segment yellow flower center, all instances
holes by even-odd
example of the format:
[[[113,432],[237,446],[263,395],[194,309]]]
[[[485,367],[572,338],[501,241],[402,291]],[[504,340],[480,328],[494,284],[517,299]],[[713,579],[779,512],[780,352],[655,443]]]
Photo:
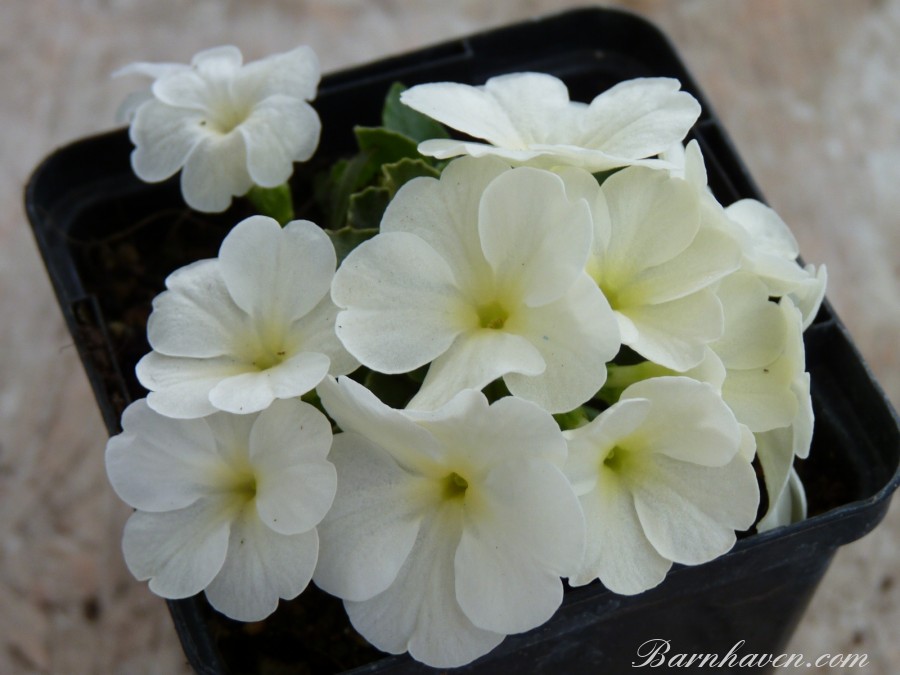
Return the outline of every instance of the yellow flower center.
[[[621,308],[621,303],[618,294],[619,285],[612,280],[609,271],[601,268],[598,258],[594,256],[590,256],[586,265],[586,273],[593,279],[604,295],[609,303],[612,309],[616,310]]]
[[[259,354],[251,363],[258,371],[263,371],[278,365],[282,363],[286,357],[286,350],[279,350],[275,352],[265,351]]]
[[[236,499],[240,499],[246,503],[254,499],[257,493],[257,480],[255,474],[251,471],[241,473],[237,481],[232,487],[232,491]]]
[[[602,463],[603,467],[617,473],[621,473],[624,467],[627,452],[618,446],[614,446],[605,457]]]
[[[230,133],[248,119],[253,107],[245,104],[239,104],[232,101],[223,101],[217,101],[215,105],[211,105],[207,110],[209,114],[199,121],[200,126],[222,135],[226,135]]]
[[[502,329],[510,315],[499,302],[495,301],[489,304],[481,306],[476,310],[481,328],[494,329]]]
[[[457,473],[452,472],[442,480],[442,495],[444,500],[458,500],[464,497],[469,486],[468,481]]]
[[[232,455],[232,460],[218,466],[218,472],[213,479],[216,486],[224,498],[225,508],[232,514],[240,512],[254,502],[258,492],[258,482],[256,472],[247,458],[242,456],[247,452],[239,450]]]
[[[261,319],[256,321],[254,327],[243,336],[242,346],[237,349],[248,370],[264,371],[276,367],[298,352],[297,346],[292,340],[288,339],[288,329],[279,321],[271,319],[267,320]]]

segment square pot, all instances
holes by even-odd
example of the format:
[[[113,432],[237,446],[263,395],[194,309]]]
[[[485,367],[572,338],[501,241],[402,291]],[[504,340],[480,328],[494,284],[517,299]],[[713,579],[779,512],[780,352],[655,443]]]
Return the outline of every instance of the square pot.
[[[615,595],[598,583],[567,591],[561,608],[550,622],[525,634],[510,636],[490,654],[457,671],[464,673],[537,673],[623,672],[642,662],[652,639],[668,640],[673,652],[726,655],[742,641],[735,656],[781,653],[837,548],[866,534],[880,521],[900,480],[900,431],[897,418],[854,347],[844,327],[826,302],[805,338],[816,426],[810,458],[797,464],[809,497],[810,517],[801,523],[741,539],[730,553],[702,566],[674,568],[661,585],[637,596]],[[239,201],[221,215],[196,214],[183,205],[177,178],[150,186],[134,177],[129,162],[131,145],[124,130],[76,142],[48,157],[35,172],[26,190],[26,209],[65,318],[77,346],[110,434],[118,433],[120,414],[129,402],[146,395],[134,376],[135,362],[149,350],[144,331],[152,297],[163,290],[165,276],[186,263],[213,256],[230,228],[251,212]],[[408,85],[443,80],[480,84],[493,75],[525,70],[551,73],[565,81],[574,100],[587,100],[617,82],[640,76],[675,76],[700,102],[704,110],[689,137],[698,140],[707,163],[710,185],[721,204],[761,197],[707,102],[664,36],[640,18],[617,11],[588,8],[477,35],[324,77],[315,104],[324,125],[317,160],[297,168],[291,183],[299,213],[311,194],[315,172],[336,158],[354,152],[353,125],[377,125],[385,93],[396,80]],[[404,656],[382,657],[349,629],[340,602],[311,588],[259,624],[241,625],[213,612],[203,596],[168,603],[187,657],[198,673],[288,672],[417,673],[433,671]]]

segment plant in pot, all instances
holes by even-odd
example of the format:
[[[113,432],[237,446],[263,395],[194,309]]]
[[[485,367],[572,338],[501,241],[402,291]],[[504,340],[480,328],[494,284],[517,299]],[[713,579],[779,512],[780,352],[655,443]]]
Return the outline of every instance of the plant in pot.
[[[47,161],[29,185],[28,206],[47,264],[111,429],[106,461],[113,488],[136,510],[124,531],[124,555],[132,572],[168,600],[188,656],[199,672],[418,672],[434,667],[480,672],[630,667],[637,657],[685,666],[667,650],[710,655],[703,666],[772,665],[837,546],[876,525],[897,482],[898,424],[824,299],[825,269],[798,265],[795,240],[777,214],[763,204],[702,97],[664,39],[639,19],[615,12],[591,9],[490,33],[319,80],[314,54],[305,48],[245,65],[234,47],[201,52],[190,65],[137,64],[127,69],[154,81],[126,103],[134,149],[121,132],[73,146]],[[667,640],[665,650],[646,652],[653,639]]]

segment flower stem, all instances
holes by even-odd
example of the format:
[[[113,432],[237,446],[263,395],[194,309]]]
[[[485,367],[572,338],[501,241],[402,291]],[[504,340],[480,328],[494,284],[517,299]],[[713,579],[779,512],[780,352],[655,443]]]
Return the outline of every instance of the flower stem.
[[[294,219],[294,211],[291,193],[288,183],[272,188],[266,188],[255,185],[249,191],[246,196],[261,215],[268,216],[276,220],[283,226]]]
[[[660,377],[675,374],[671,370],[649,361],[631,365],[621,365],[613,363],[607,364],[607,380],[597,397],[610,405],[616,403],[625,389],[637,382],[655,377]]]
[[[559,413],[552,415],[562,431],[564,431],[578,428],[587,424],[597,415],[596,411],[588,408],[587,406],[581,406],[573,410],[563,413]]]

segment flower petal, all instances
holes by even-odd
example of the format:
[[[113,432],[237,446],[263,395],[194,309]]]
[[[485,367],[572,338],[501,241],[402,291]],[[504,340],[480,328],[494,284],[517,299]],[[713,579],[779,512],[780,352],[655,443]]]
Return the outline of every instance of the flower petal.
[[[554,152],[535,149],[511,149],[499,147],[484,143],[466,142],[453,139],[430,139],[420,143],[417,148],[420,154],[434,157],[438,159],[446,159],[466,155],[480,159],[493,158],[504,160],[509,164],[523,164],[536,165],[540,164],[544,168],[551,168],[560,162]]]
[[[619,301],[627,305],[633,300],[654,304],[675,300],[707,287],[737,269],[741,263],[741,251],[736,241],[726,233],[709,228],[701,228],[690,245],[676,257],[659,265],[647,268],[638,273],[619,294]]]
[[[807,265],[804,269],[807,275],[807,279],[791,288],[788,293],[802,316],[802,329],[804,330],[810,326],[815,319],[824,300],[827,283],[827,270],[824,264],[816,268],[812,265]]]
[[[252,508],[247,508],[232,526],[227,555],[222,568],[206,589],[206,596],[212,606],[230,618],[246,622],[262,620],[276,610],[279,598],[293,599],[307,587],[316,565],[318,550],[318,538],[315,529],[292,535],[280,534],[267,528],[256,515]]]
[[[381,225],[381,232],[406,232],[417,236],[430,245],[449,267],[457,285],[463,288],[480,286],[480,280],[490,275],[490,268],[485,260],[478,229],[479,208],[484,191],[493,180],[510,168],[501,160],[463,158],[452,162],[443,170],[440,180],[428,178],[415,179],[404,185],[387,207]]]
[[[253,424],[249,438],[249,454],[255,468],[264,473],[274,473],[291,467],[325,459],[330,449],[332,438],[331,423],[320,411],[305,402],[294,400],[275,401],[271,406],[259,414]]]
[[[207,77],[213,77],[220,73],[218,77],[223,78],[229,75],[243,64],[243,58],[239,49],[232,45],[222,45],[203,50],[194,55],[192,59],[192,66]]]
[[[595,489],[598,479],[598,467],[620,440],[633,434],[645,421],[652,405],[649,400],[631,397],[617,402],[586,425],[563,432],[569,448],[564,470],[579,497]]]
[[[312,310],[292,323],[287,332],[286,343],[300,345],[305,351],[322,353],[330,359],[329,373],[336,376],[347,374],[357,369],[360,364],[344,347],[337,336],[335,328],[339,308],[331,300],[330,294],[326,294]]]
[[[183,195],[188,206],[199,211],[212,213],[224,211],[230,204],[233,196],[244,195],[253,184],[246,166],[246,148],[243,138],[240,134],[229,134],[224,136],[207,136],[194,148],[187,158],[181,176],[181,186]]]
[[[159,182],[170,177],[183,167],[188,158],[205,137],[200,124],[202,113],[175,108],[154,100],[148,100],[135,109],[135,116],[130,128],[130,138],[136,147],[131,156],[131,164],[136,176],[147,182]]]
[[[534,402],[552,413],[563,412],[574,409],[595,395],[606,381],[606,363],[614,357],[621,345],[618,323],[605,297],[589,277],[583,273],[569,291],[557,301],[541,307],[519,311],[511,318],[506,327],[509,331],[526,338],[537,349],[546,366],[542,373],[533,375],[511,372],[504,374],[504,380],[513,394]]]
[[[236,73],[232,87],[232,91],[235,97],[246,100],[252,98],[261,100],[272,95],[283,95],[309,101],[315,97],[321,72],[318,58],[314,50],[308,46],[303,45],[287,52],[272,55],[247,64]]]
[[[769,511],[767,515],[758,522],[756,528],[759,533],[765,532],[780,526],[787,525],[804,520],[807,516],[807,501],[804,487],[795,469],[790,470],[788,481],[780,495],[774,498],[774,505]]]
[[[291,398],[298,397],[315,388],[327,374],[330,362],[325,355],[313,352],[302,352],[275,366],[261,371],[245,372],[222,379],[209,392],[209,400],[216,409],[236,414],[245,414],[264,410],[277,398]]]
[[[155,413],[142,398],[127,407],[122,416],[123,432],[109,439],[106,450],[106,469],[112,486],[121,499],[133,507],[145,511],[169,511],[187,507],[201,497],[209,495],[214,471],[218,465],[215,440],[207,424],[202,420],[177,421]]]
[[[739,224],[750,236],[755,250],[789,260],[795,260],[799,254],[799,246],[796,239],[788,226],[774,210],[755,199],[743,199],[729,205],[725,210],[728,217]]]
[[[517,288],[524,303],[534,308],[559,298],[583,272],[589,251],[593,225],[587,204],[581,201],[569,202],[562,179],[550,172],[524,167],[501,174],[485,189],[480,205],[478,226],[484,254],[502,288]]]
[[[768,508],[758,526],[758,531],[764,531],[767,527],[774,526],[778,513],[779,499],[785,491],[794,460],[792,427],[787,426],[756,434],[756,448],[762,470],[769,503]],[[782,510],[785,504],[781,504]]]
[[[182,419],[203,417],[217,411],[216,407],[209,401],[209,394],[222,380],[244,372],[245,366],[228,357],[200,359],[169,357],[151,351],[137,363],[136,374],[141,385],[150,390],[147,399],[149,407],[163,416]]]
[[[754,470],[744,458],[738,455],[726,466],[710,467],[680,461],[661,454],[652,454],[642,465],[637,477],[628,479],[628,487],[634,496],[636,509],[648,539],[663,557],[684,564],[701,564],[729,551],[736,539],[735,530],[747,530],[755,520],[759,499],[759,490]]]
[[[484,483],[468,488],[478,492],[472,496],[474,502],[470,512],[467,495],[466,514],[462,534],[455,557],[456,596],[465,614],[478,627],[500,633],[519,633],[541,625],[552,616],[562,601],[563,590],[560,577],[573,571],[581,559],[584,545],[584,523],[581,509],[567,480],[559,469],[546,461],[522,458],[495,466]]]
[[[336,256],[330,239],[320,228],[310,221],[292,221],[282,229],[274,219],[262,216],[254,216],[244,220],[234,227],[222,243],[218,258],[222,277],[235,303],[265,328],[267,324],[283,326],[303,316],[315,307],[328,292],[336,263]]]
[[[722,337],[710,345],[728,369],[746,369],[766,366],[774,362],[783,353],[788,326],[783,313],[776,303],[771,302],[765,285],[754,275],[743,271],[725,278],[718,287],[717,294],[722,303],[725,320],[725,329]]]
[[[211,109],[215,109],[216,104],[227,100],[227,91],[221,81],[211,82],[205,78],[193,68],[184,68],[162,73],[153,84],[151,88],[153,95],[157,100],[182,112],[189,112],[197,114],[197,125],[205,127],[205,123],[201,125],[201,120],[209,121]]]
[[[612,224],[611,236],[604,264],[611,268],[615,278],[627,278],[641,270],[667,262],[687,249],[697,235],[700,223],[698,199],[689,184],[682,180],[669,177],[663,172],[641,167],[629,167],[610,176],[602,185]]]
[[[393,653],[408,651],[412,657],[432,667],[447,668],[464,665],[495,648],[504,639],[503,635],[477,628],[465,615],[457,602],[454,584],[454,553],[459,537],[458,515],[451,509],[447,509],[423,523],[420,535],[393,584],[381,594],[363,602],[345,602],[345,608],[355,629],[377,648]]]
[[[551,416],[530,402],[511,396],[504,397],[489,405],[486,397],[479,391],[465,389],[435,411],[404,410],[403,414],[431,433],[442,446],[442,455],[448,464],[460,463],[473,467],[476,473],[483,473],[498,462],[539,458],[561,465],[566,455],[566,447],[558,426]]]
[[[332,507],[318,528],[321,544],[319,562],[314,578],[317,585],[327,592],[347,600],[363,601],[376,596],[391,585],[410,554],[419,532],[424,515],[422,481],[405,472],[387,452],[366,438],[354,433],[346,432],[335,437],[329,458],[336,467],[338,476],[337,493]]]
[[[794,437],[793,442],[793,450],[796,457],[803,459],[807,458],[811,447],[815,421],[810,389],[811,381],[809,373],[803,372],[791,383],[791,388],[798,400],[798,407],[797,414],[792,423]]]
[[[580,502],[583,509],[587,528],[586,550],[580,571],[569,579],[570,584],[577,586],[585,585],[597,578],[610,590],[618,594],[633,595],[654,587],[663,581],[673,563],[659,554],[645,536],[630,492],[613,471],[604,468],[600,473],[596,488],[581,496]]]
[[[486,140],[497,146],[523,148],[525,141],[520,135],[502,104],[488,91],[483,88],[462,84],[446,82],[424,84],[412,87],[401,94],[401,102],[418,111],[452,128],[472,136]]]
[[[249,117],[237,127],[247,147],[247,168],[254,183],[264,187],[275,187],[284,183],[293,172],[293,162],[309,160],[318,146],[321,130],[321,122],[313,107],[301,100],[290,96],[278,95],[269,97],[255,105]]]
[[[730,462],[740,448],[742,434],[734,415],[715,389],[708,384],[685,377],[655,377],[632,384],[623,392],[620,401],[634,398],[651,401],[652,407],[646,419],[635,434],[644,448],[681,461],[710,466],[722,466]]]
[[[139,580],[150,579],[149,588],[156,594],[169,599],[178,599],[193,595],[204,589],[221,569],[226,556],[231,518],[231,514],[218,499],[206,497],[183,509],[158,513],[134,512],[126,524],[123,537],[123,552],[128,569]]]
[[[428,431],[411,420],[404,414],[387,406],[362,385],[347,377],[336,379],[328,376],[317,389],[327,413],[335,420],[342,430],[359,434],[389,454],[403,467],[415,474],[430,475],[439,470],[436,463],[438,452],[438,443]]]
[[[278,401],[260,414],[254,424],[249,441],[250,459],[256,473],[257,484],[256,505],[259,519],[271,529],[281,534],[292,535],[313,529],[323,518],[332,504],[336,488],[336,469],[325,457],[331,445],[332,436],[330,422],[324,415],[310,405],[296,401]]]
[[[566,132],[570,132],[574,117],[567,87],[561,80],[548,74],[536,72],[522,72],[492,77],[484,84],[484,91],[493,97],[509,117],[513,126],[528,144],[543,143],[567,143]]]
[[[445,351],[462,330],[477,321],[476,312],[463,301],[445,261],[425,242],[417,236],[401,232],[380,234],[357,247],[344,261],[334,277],[331,296],[336,304],[347,309],[338,315],[336,332],[349,352],[366,366],[383,373],[407,372],[428,363]]]
[[[594,148],[601,148],[609,154],[633,158],[641,158],[653,156],[665,150],[674,142],[681,141],[699,117],[701,110],[699,103],[693,96],[680,90],[680,83],[674,78],[636,78],[619,83],[596,97],[588,107],[583,120],[581,145]]]
[[[525,338],[501,330],[481,329],[464,333],[458,336],[452,345],[441,355],[433,361],[419,391],[408,404],[409,409],[432,410],[441,406],[463,389],[480,389],[499,377],[515,372],[538,376],[545,368],[544,360],[534,345]]]
[[[181,268],[169,275],[166,280],[167,291],[154,298],[153,309],[148,321],[147,331],[150,344],[154,351],[173,357],[195,357],[202,358],[217,357],[233,353],[239,344],[240,336],[249,332],[249,318],[234,302],[222,277],[219,264],[214,260],[201,260]]]
[[[704,289],[685,297],[665,303],[623,308],[618,310],[623,342],[650,361],[677,371],[682,372],[700,364],[705,357],[706,345],[722,335],[724,319],[721,303],[710,289]],[[621,320],[624,316],[631,325],[623,325]]]

